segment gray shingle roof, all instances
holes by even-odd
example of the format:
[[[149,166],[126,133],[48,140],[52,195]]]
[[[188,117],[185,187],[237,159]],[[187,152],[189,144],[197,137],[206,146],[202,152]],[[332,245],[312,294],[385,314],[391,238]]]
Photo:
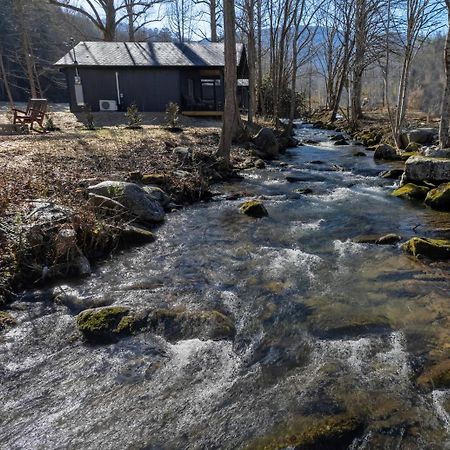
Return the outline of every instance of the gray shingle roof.
[[[81,42],[75,46],[76,59],[79,66],[195,66],[199,67],[218,66],[224,66],[224,43],[195,43],[183,44],[162,42],[158,43],[130,42]],[[57,66],[74,66],[73,49],[54,64]],[[244,48],[242,44],[237,44],[237,62],[241,60]]]

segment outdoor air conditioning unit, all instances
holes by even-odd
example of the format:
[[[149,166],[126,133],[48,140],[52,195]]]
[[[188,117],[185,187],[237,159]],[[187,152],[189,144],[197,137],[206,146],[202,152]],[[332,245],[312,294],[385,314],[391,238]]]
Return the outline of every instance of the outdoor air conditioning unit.
[[[99,103],[100,111],[116,111],[118,110],[117,101],[115,100],[100,100]]]

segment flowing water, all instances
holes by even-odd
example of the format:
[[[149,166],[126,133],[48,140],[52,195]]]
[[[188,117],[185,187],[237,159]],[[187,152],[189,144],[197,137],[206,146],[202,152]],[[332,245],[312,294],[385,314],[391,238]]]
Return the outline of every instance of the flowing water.
[[[365,428],[352,442],[351,449],[433,449],[450,448],[450,390],[420,390],[413,381],[429,359],[450,357],[450,271],[447,264],[418,261],[403,254],[399,246],[382,246],[356,243],[351,239],[361,235],[397,233],[405,238],[418,235],[449,237],[449,216],[390,196],[395,181],[380,178],[376,174],[399,163],[376,164],[368,150],[365,157],[352,156],[360,147],[331,145],[329,134],[304,126],[296,130],[300,138],[321,140],[320,145],[293,148],[278,162],[264,169],[243,171],[244,181],[215,186],[224,196],[170,214],[155,243],[122,253],[100,267],[91,278],[62,286],[71,302],[65,305],[50,301],[46,292],[32,292],[11,306],[20,324],[0,336],[0,447],[6,449],[189,449],[240,448],[254,444],[256,439],[294,421],[300,429],[321,418],[346,413],[364,416]],[[83,308],[109,304],[139,307],[176,307],[218,310],[233,318],[237,331],[234,340],[217,341],[193,339],[169,342],[151,333],[140,334],[106,346],[91,346],[83,343],[76,330],[74,316]],[[226,200],[233,191],[263,196],[270,217],[255,220],[239,213],[240,200]],[[286,174],[302,176],[304,181],[286,182]],[[312,188],[313,194],[301,195],[295,189]]]

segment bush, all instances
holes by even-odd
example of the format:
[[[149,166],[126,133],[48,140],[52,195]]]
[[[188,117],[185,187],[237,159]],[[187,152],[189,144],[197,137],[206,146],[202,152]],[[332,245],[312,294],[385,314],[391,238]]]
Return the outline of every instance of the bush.
[[[84,120],[84,124],[86,129],[89,130],[94,130],[96,129],[94,119],[90,106],[88,106],[88,105],[84,107],[84,116],[85,114]]]
[[[281,87],[281,91],[279,94],[279,106],[278,117],[289,117],[291,99],[294,95],[296,104],[295,107],[295,118],[301,117],[306,108],[305,101],[305,95],[301,92],[292,93],[292,89],[285,87]],[[268,116],[272,116],[274,112],[273,85],[271,78],[267,75],[263,80],[261,88],[264,101],[265,111]]]
[[[166,109],[166,121],[167,127],[168,127],[172,129],[176,129],[179,121],[179,106],[176,102],[171,102],[167,104]]]
[[[128,128],[134,129],[141,128],[142,126],[142,117],[136,104],[133,103],[133,104],[128,107],[126,112],[125,115],[127,119],[128,123]]]
[[[60,128],[55,125],[53,118],[53,113],[48,112],[46,116],[46,121],[44,125],[44,130],[49,132],[56,131],[60,131]]]

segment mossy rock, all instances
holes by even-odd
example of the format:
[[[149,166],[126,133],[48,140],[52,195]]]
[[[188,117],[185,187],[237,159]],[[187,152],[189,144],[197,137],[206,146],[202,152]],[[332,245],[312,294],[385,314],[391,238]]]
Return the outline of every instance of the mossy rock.
[[[441,260],[445,260],[450,259],[450,240],[442,239],[434,239],[419,237],[413,237],[402,245],[402,249],[406,252],[416,257],[426,257],[432,259]]]
[[[148,319],[148,324],[153,331],[161,333],[168,339],[174,341],[182,339],[190,339],[194,338],[219,340],[226,339],[232,339],[236,332],[235,327],[231,319],[218,311],[186,311],[162,309],[157,309],[150,313]]]
[[[429,188],[425,186],[420,186],[412,183],[408,183],[391,192],[391,195],[397,197],[409,199],[424,200],[427,195],[429,191]]]
[[[125,307],[100,307],[82,311],[78,315],[76,319],[79,330],[82,332],[87,341],[94,343],[107,343],[114,342],[122,335],[127,335],[132,333],[137,327],[137,319],[130,314],[129,308]]]
[[[439,185],[437,188],[436,188],[429,191],[427,195],[425,200],[425,204],[426,204],[432,208],[438,210],[446,211],[450,211],[450,182]]]
[[[383,136],[379,133],[374,132],[369,131],[365,132],[359,133],[355,135],[355,138],[362,142],[363,145],[367,147],[371,147],[375,146],[381,142],[382,137]]]
[[[16,321],[10,314],[3,311],[0,311],[0,331],[9,327],[16,325],[17,322]]]
[[[145,174],[142,176],[142,180],[141,180],[143,184],[154,184],[160,186],[160,185],[164,185],[167,181],[167,176],[164,174],[158,173],[154,173],[156,174]]]
[[[123,245],[137,245],[152,242],[156,239],[154,235],[150,230],[141,226],[130,225],[126,225],[121,228],[120,233],[120,239]]]
[[[323,418],[319,418],[307,426],[300,424],[293,423],[277,430],[272,434],[257,440],[248,446],[249,449],[264,449],[271,450],[291,448],[298,450],[317,450],[324,449],[342,450],[347,449],[354,439],[361,434],[364,428],[364,423],[360,418],[344,413],[339,415]]]
[[[448,359],[437,363],[425,369],[416,381],[419,386],[431,388],[450,388],[450,359]]]
[[[422,145],[418,143],[414,142],[410,142],[405,149],[405,152],[416,152],[422,148]]]
[[[240,207],[240,211],[245,214],[251,217],[260,218],[267,216],[268,216],[268,214],[267,210],[262,202],[258,200],[251,200],[243,203]]]

